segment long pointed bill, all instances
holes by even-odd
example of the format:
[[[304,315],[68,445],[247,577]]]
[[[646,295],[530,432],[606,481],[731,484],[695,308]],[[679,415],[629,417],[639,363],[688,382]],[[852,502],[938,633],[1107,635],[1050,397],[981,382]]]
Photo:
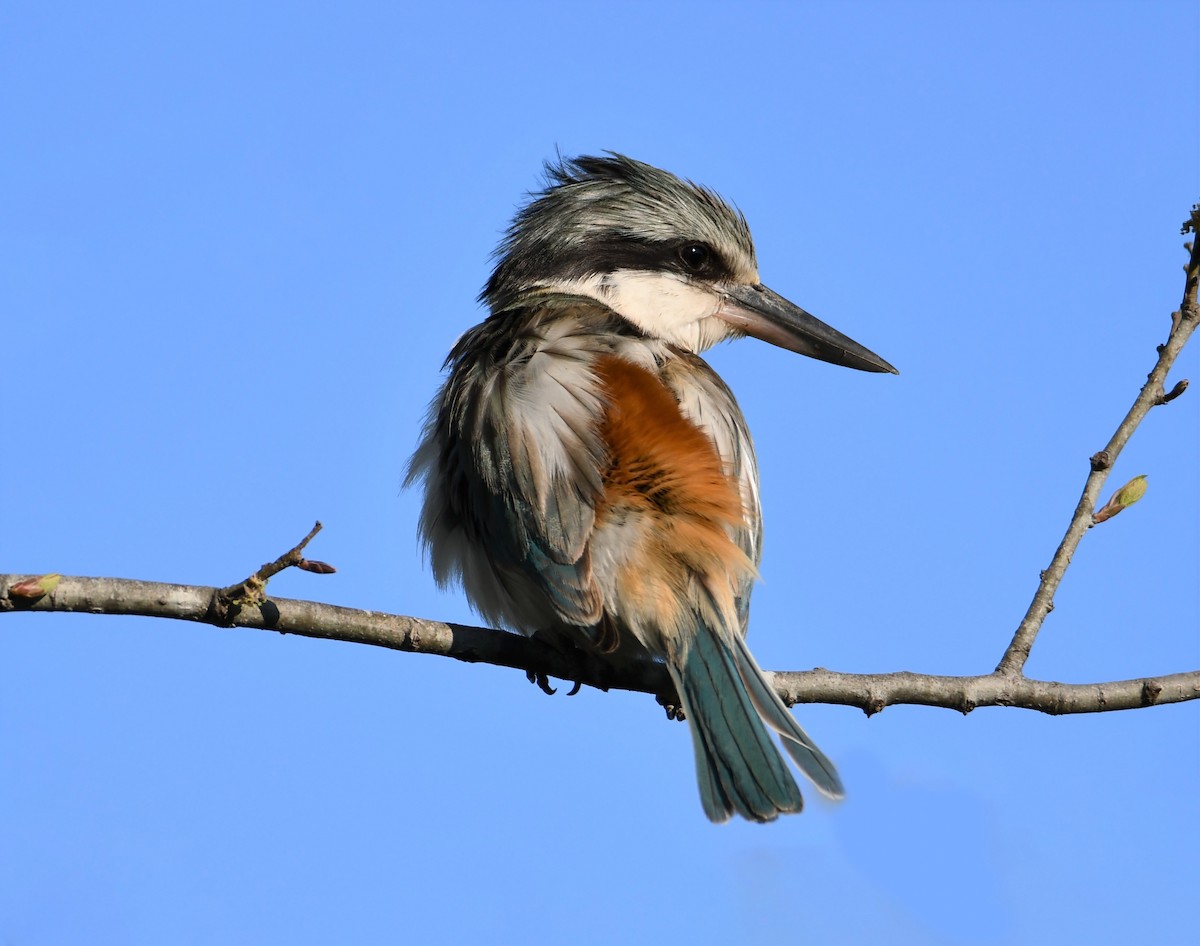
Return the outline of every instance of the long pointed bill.
[[[782,348],[824,361],[865,371],[899,373],[891,364],[763,285],[752,286],[738,285],[724,290],[722,303],[716,315],[746,334]]]

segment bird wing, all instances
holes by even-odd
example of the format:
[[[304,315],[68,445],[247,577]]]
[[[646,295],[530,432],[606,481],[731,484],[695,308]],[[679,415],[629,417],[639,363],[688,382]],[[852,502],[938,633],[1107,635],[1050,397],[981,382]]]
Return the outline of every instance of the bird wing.
[[[464,335],[448,357],[449,376],[431,409],[424,439],[410,466],[408,481],[424,476],[427,485],[421,535],[431,551],[435,576],[442,583],[460,579],[483,617],[526,632],[560,622],[578,626],[593,626],[601,617],[600,593],[594,581],[588,547],[607,459],[598,429],[604,406],[593,368],[597,356],[610,353],[622,329],[609,309],[578,297],[547,295],[533,305],[499,312]]]

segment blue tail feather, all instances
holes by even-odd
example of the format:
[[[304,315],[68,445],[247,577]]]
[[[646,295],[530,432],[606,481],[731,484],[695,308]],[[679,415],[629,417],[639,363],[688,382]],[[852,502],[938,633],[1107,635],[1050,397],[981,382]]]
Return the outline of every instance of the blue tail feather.
[[[737,648],[732,649],[715,630],[700,622],[680,665],[670,667],[692,732],[700,791],[704,810],[711,821],[725,821],[734,813],[754,821],[769,821],[786,812],[799,812],[804,805],[800,790],[764,724],[746,683]]]
[[[736,635],[734,644],[738,669],[761,719],[764,723],[781,736],[785,748],[795,763],[813,783],[816,788],[828,797],[836,799],[844,797],[844,787],[833,764],[816,745],[796,721],[793,715],[764,676],[742,637]]]

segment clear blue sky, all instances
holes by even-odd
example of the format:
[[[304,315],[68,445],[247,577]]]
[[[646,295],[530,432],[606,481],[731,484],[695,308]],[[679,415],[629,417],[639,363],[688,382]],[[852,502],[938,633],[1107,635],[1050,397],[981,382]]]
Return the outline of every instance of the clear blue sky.
[[[470,623],[465,599],[436,590],[414,542],[417,499],[399,484],[447,348],[481,314],[474,302],[498,235],[547,156],[616,149],[713,186],[747,213],[766,282],[898,365],[898,379],[844,371],[746,340],[710,356],[739,396],[759,446],[768,534],[750,641],[765,668],[982,673],[994,667],[1063,531],[1087,471],[1148,372],[1182,289],[1180,223],[1200,193],[1195,3],[432,4],[406,14],[403,4],[69,4],[10,2],[0,18],[0,309],[3,313],[0,569],[229,584],[281,552],[322,519],[313,555],[337,565],[337,576],[280,575],[272,593]],[[1194,934],[1200,813],[1200,704],[1060,720],[1017,710],[890,709],[871,720],[852,708],[798,707],[798,716],[840,766],[850,797],[768,826],[707,824],[698,805],[688,735],[645,696],[593,692],[546,698],[514,671],[263,633],[135,619],[31,614],[0,620],[0,942],[19,944],[578,942],[1005,944],[1186,940]],[[1148,419],[1115,469],[1113,485],[1149,473],[1143,503],[1087,535],[1028,666],[1031,675],[1079,683],[1185,670],[1199,666],[1200,389]],[[1200,348],[1193,344],[1174,374],[1200,383]]]

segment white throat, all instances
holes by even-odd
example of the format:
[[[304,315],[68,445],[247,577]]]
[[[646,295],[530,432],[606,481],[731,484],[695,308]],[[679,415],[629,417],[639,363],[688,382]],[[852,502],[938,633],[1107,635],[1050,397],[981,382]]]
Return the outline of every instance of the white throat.
[[[557,282],[546,287],[557,291],[589,297],[607,306],[648,334],[694,352],[700,352],[733,333],[731,327],[716,316],[722,300],[717,293],[676,274],[633,270],[619,270],[606,274],[594,274],[584,278]]]

